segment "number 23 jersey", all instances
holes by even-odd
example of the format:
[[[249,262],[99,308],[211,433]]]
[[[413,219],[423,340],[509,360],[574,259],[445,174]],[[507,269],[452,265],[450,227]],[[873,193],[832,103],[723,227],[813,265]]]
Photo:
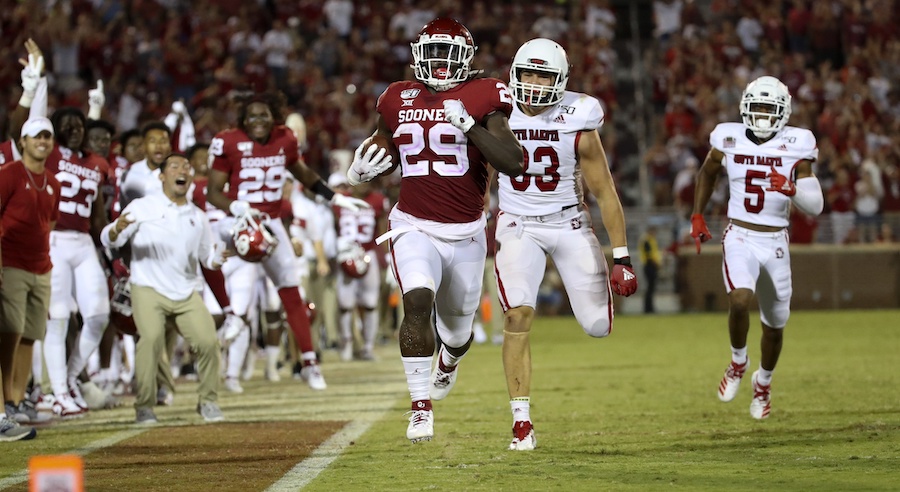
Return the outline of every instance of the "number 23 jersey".
[[[512,98],[505,84],[497,78],[481,78],[467,81],[449,90],[432,94],[421,82],[404,81],[392,83],[379,98],[376,107],[382,118],[392,132],[393,142],[399,153],[402,175],[398,205],[399,210],[421,219],[444,223],[469,223],[480,219],[483,213],[483,199],[487,184],[486,160],[477,147],[457,128],[444,120],[443,100],[460,100],[477,124],[482,124],[485,117],[499,110],[509,117],[512,106]]]
[[[577,150],[581,134],[586,131],[595,131],[603,125],[604,112],[597,98],[567,90],[561,102],[540,114],[528,117],[516,104],[510,118],[510,127],[523,147],[524,157],[524,173],[516,178],[499,173],[499,206],[502,212],[518,215],[537,216],[559,212],[564,207],[581,204],[583,200],[581,173]]]
[[[287,166],[293,165],[299,158],[297,141],[291,130],[281,125],[277,125],[272,128],[268,141],[264,143],[255,142],[241,129],[231,129],[219,132],[211,142],[209,152],[213,159],[211,168],[229,175],[227,196],[233,200],[245,200],[257,209],[273,218],[281,217],[282,189]]]
[[[759,145],[747,137],[747,129],[743,124],[730,122],[717,125],[710,135],[710,145],[725,154],[723,165],[727,172],[730,196],[727,217],[758,225],[784,227],[789,226],[790,197],[776,191],[765,191],[770,185],[768,174],[773,170],[795,181],[795,167],[800,160],[816,161],[818,152],[815,136],[808,130],[787,125],[771,139]]]

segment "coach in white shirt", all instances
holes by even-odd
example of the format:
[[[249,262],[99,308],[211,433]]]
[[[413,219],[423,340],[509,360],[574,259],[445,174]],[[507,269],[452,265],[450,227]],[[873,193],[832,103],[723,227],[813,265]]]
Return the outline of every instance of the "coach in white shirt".
[[[191,164],[182,154],[170,154],[160,166],[163,193],[149,195],[132,201],[123,211],[118,220],[104,228],[100,237],[105,247],[118,248],[131,241],[132,255],[130,280],[134,318],[140,338],[136,347],[135,377],[137,385],[136,418],[137,423],[157,423],[152,409],[156,402],[157,385],[156,376],[158,361],[164,349],[166,318],[172,317],[181,333],[196,354],[200,381],[198,411],[206,421],[218,421],[224,418],[217,404],[219,347],[213,319],[196,290],[199,263],[210,269],[218,269],[227,257],[224,246],[214,240],[206,214],[189,201],[187,195],[192,182]]]

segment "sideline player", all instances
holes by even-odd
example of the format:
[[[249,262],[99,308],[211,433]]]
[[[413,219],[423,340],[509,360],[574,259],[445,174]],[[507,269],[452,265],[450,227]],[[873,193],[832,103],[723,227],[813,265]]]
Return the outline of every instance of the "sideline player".
[[[524,43],[515,55],[510,72],[510,88],[516,101],[509,124],[525,150],[525,173],[517,177],[499,175],[499,215],[497,219],[495,269],[501,305],[505,312],[503,360],[514,423],[510,450],[533,450],[536,444],[530,413],[531,360],[530,335],[539,288],[545,271],[547,254],[551,256],[564,284],[577,320],[588,335],[601,339],[611,333],[613,322],[612,292],[628,297],[637,290],[637,281],[628,254],[624,215],[599,134],[605,116],[600,103],[595,97],[566,90],[570,65],[565,50],[553,40],[538,38]],[[610,272],[599,241],[592,228],[590,215],[584,204],[582,177],[591,193],[597,198],[604,225],[611,240],[614,265]]]
[[[319,367],[311,336],[309,319],[299,289],[300,276],[290,239],[280,219],[285,172],[290,172],[306,187],[335,205],[353,210],[369,206],[365,202],[333,192],[316,172],[306,166],[299,153],[296,138],[291,130],[276,122],[282,120],[283,94],[266,93],[249,97],[239,105],[238,127],[218,133],[211,142],[209,152],[213,159],[208,182],[207,198],[210,203],[233,216],[222,220],[234,220],[248,214],[266,213],[270,219],[265,221],[278,238],[278,243],[271,255],[262,260],[263,269],[276,286],[286,313],[288,323],[295,335],[304,365],[302,375],[312,389],[323,390],[327,387]],[[225,192],[226,182],[230,189]]]
[[[400,155],[401,179],[399,201],[389,215],[391,232],[381,237],[390,239],[391,264],[403,294],[404,315],[399,334],[401,354],[412,402],[407,436],[413,443],[434,437],[432,401],[446,398],[457,377],[456,367],[472,343],[472,324],[481,296],[486,249],[484,199],[488,177],[488,162],[500,172],[518,176],[522,171],[523,151],[507,124],[513,101],[504,82],[491,78],[472,78],[479,72],[470,68],[477,47],[468,29],[454,19],[438,18],[425,25],[411,46],[416,81],[402,81],[391,84],[379,98],[376,107],[379,115],[375,134],[392,139]],[[351,185],[371,180],[392,166],[391,158],[373,146],[358,149],[347,175]],[[442,344],[432,373],[435,344],[434,323]]]
[[[787,125],[791,112],[791,97],[786,86],[773,76],[763,76],[751,82],[744,90],[740,106],[743,123],[720,123],[710,135],[711,149],[698,173],[691,229],[699,253],[701,243],[713,238],[702,215],[724,165],[727,174],[730,192],[727,215],[730,221],[723,235],[723,274],[729,301],[729,329],[732,359],[719,385],[718,398],[727,403],[735,398],[742,378],[750,363],[747,353],[747,337],[749,329],[749,310],[754,291],[757,295],[762,327],[760,366],[752,376],[753,396],[750,407],[751,417],[758,419],[768,418],[771,407],[771,379],[782,348],[783,330],[789,318],[792,289],[788,228],[791,204],[810,215],[819,215],[825,206],[820,184],[812,171],[812,161],[817,160],[818,152],[815,136],[808,130]]]

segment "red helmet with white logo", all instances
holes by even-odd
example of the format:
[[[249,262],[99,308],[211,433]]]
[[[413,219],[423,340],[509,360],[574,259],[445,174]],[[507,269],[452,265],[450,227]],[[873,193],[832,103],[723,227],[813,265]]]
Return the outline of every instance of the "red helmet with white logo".
[[[474,57],[477,48],[471,34],[467,28],[456,20],[448,18],[437,18],[424,26],[415,41],[411,43],[413,60],[412,66],[416,77],[421,82],[438,91],[443,91],[452,88],[468,79],[470,72],[470,64]]]
[[[237,255],[248,262],[257,262],[261,261],[270,255],[278,244],[278,240],[274,233],[264,221],[270,219],[265,213],[260,216],[252,214],[248,212],[237,219],[232,229],[232,237]]]
[[[361,278],[368,272],[371,261],[370,257],[357,241],[339,239],[339,250],[337,259],[343,272],[348,276],[354,278]]]

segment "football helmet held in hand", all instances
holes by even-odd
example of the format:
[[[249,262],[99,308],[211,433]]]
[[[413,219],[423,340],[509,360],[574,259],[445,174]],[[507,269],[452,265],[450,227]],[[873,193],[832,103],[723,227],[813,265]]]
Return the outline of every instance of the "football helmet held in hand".
[[[264,221],[270,220],[268,214],[255,214],[248,212],[237,218],[232,229],[232,237],[237,255],[248,262],[260,262],[270,255],[278,244],[278,240],[274,233]]]
[[[339,249],[337,259],[343,272],[348,276],[352,278],[362,278],[368,271],[372,260],[360,244],[355,241],[342,238],[339,241]]]
[[[467,80],[470,74],[470,64],[474,57],[476,49],[472,35],[464,25],[452,18],[437,18],[425,25],[413,43],[411,42],[413,62],[411,66],[414,70],[415,76],[419,81],[437,91],[445,91]]]

